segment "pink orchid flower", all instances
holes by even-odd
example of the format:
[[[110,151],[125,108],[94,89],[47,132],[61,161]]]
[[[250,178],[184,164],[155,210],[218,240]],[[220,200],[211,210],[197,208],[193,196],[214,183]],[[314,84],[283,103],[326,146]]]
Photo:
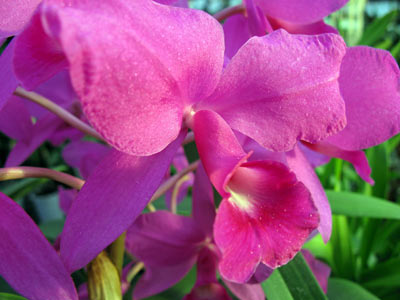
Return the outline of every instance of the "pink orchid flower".
[[[112,150],[96,167],[72,205],[64,227],[60,251],[68,270],[73,271],[85,265],[128,227],[145,206],[161,181],[170,163],[197,111],[208,109],[218,112],[232,128],[250,136],[265,147],[278,151],[291,150],[299,139],[314,143],[341,130],[345,126],[344,107],[337,83],[340,64],[346,47],[339,36],[332,34],[317,36],[293,36],[282,30],[265,37],[255,37],[246,43],[223,71],[224,49],[222,26],[210,16],[202,12],[157,4],[149,0],[127,1],[120,0],[94,1],[68,1],[68,5],[62,1],[49,1],[42,2],[25,31],[17,37],[14,54],[14,68],[18,78],[26,88],[33,88],[62,69],[68,68],[73,86],[79,97],[88,120],[112,146],[122,151]],[[130,154],[147,156],[136,158]],[[100,35],[97,28],[103,29]],[[86,21],[82,27],[83,17]]]
[[[210,180],[223,198],[218,210],[214,227],[214,235],[215,241],[222,253],[222,259],[219,265],[219,270],[222,276],[231,281],[241,283],[249,281],[261,264],[273,269],[287,263],[300,250],[310,233],[319,226],[319,213],[308,190],[284,164],[271,160],[265,160],[247,161],[251,153],[247,154],[243,151],[242,147],[227,123],[215,112],[205,110],[197,112],[194,116],[195,137],[199,153]]]

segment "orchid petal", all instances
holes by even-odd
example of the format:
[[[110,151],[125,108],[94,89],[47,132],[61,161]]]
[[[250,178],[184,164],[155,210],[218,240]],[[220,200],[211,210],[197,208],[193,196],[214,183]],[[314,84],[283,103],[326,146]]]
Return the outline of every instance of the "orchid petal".
[[[270,150],[282,152],[291,150],[299,139],[316,142],[343,129],[345,125],[345,106],[340,94],[338,82],[340,64],[345,52],[345,44],[340,36],[333,34],[326,34],[314,36],[300,35],[291,35],[283,30],[278,30],[264,37],[253,37],[241,48],[228,65],[214,94],[199,104],[196,109],[211,109],[220,114],[232,128],[252,138],[264,147]]]
[[[99,143],[86,141],[73,141],[66,146],[63,150],[62,155],[64,159],[70,166],[78,168],[82,174],[83,178],[88,178],[91,173],[95,168],[98,163],[108,154],[111,149],[105,145]]]
[[[0,3],[0,38],[15,35],[19,33],[28,22],[32,15],[35,9],[42,0],[13,0],[15,1],[2,0]]]
[[[248,285],[249,284],[255,284],[260,283],[264,281],[272,274],[274,270],[266,266],[265,264],[261,263],[260,263],[257,268],[255,272],[248,282],[247,280]]]
[[[243,300],[265,300],[265,295],[263,290],[260,284],[240,284],[224,280],[224,282],[226,285],[230,290],[238,299]]]
[[[84,3],[73,1],[72,5],[64,7],[54,4],[43,4],[40,11],[41,18],[46,28],[48,36],[59,42],[59,48],[63,50],[70,64],[70,72],[73,85],[81,99],[85,113],[93,127],[113,146],[119,150],[134,155],[150,155],[161,151],[178,136],[181,127],[184,104],[196,102],[212,93],[220,77],[223,61],[223,36],[222,29],[218,22],[206,13],[196,10],[176,8],[142,0],[143,1],[108,1]],[[156,19],[152,26],[148,26],[148,19]],[[82,18],[86,19],[85,26],[81,26]],[[98,28],[102,28],[102,33],[98,34]],[[118,39],[113,38],[117,33]],[[45,59],[42,63],[48,64]]]
[[[193,210],[192,214],[194,219],[201,228],[206,235],[212,236],[213,225],[216,213],[214,202],[213,191],[211,184],[209,180],[202,164],[197,167],[196,173],[192,196],[193,200]]]
[[[204,110],[196,113],[193,117],[193,128],[195,136],[196,145],[204,167],[211,181],[221,195],[228,195],[224,189],[224,184],[227,177],[241,160],[247,158],[247,156],[230,128],[220,115],[212,111]]]
[[[306,24],[300,24],[292,23],[282,20],[276,19],[269,17],[268,19],[271,25],[274,29],[278,29],[283,28],[288,32],[292,34],[304,34],[311,35],[327,33],[332,33],[339,34],[337,29],[327,24],[322,20],[318,21],[314,23]]]
[[[340,148],[347,150],[358,150],[368,148],[381,143],[396,134],[400,131],[400,70],[395,60],[388,51],[362,46],[348,48],[343,60],[339,79],[340,89],[346,105],[346,115],[348,122],[345,129],[327,140],[329,142]]]
[[[289,167],[296,175],[298,180],[304,184],[310,192],[314,204],[317,209],[320,216],[320,222],[318,227],[318,231],[320,232],[322,237],[325,242],[328,242],[330,238],[332,227],[332,216],[329,202],[326,195],[324,190],[313,168],[310,164],[300,147],[295,147],[292,151],[287,153],[287,162]]]
[[[326,292],[327,294],[328,285],[328,281],[331,271],[330,267],[321,261],[317,260],[312,254],[311,252],[305,249],[302,249],[302,253],[306,261],[318,282],[325,294]]]
[[[126,238],[126,247],[128,251],[145,264],[146,270],[144,276],[139,279],[134,291],[134,297],[138,299],[144,298],[162,291],[168,288],[179,281],[193,266],[197,258],[200,243],[204,240],[204,236],[192,218],[177,215],[164,211],[156,211],[158,212],[141,215],[129,229]]]
[[[60,47],[59,43],[48,38],[47,32],[48,28],[42,23],[42,19],[40,14],[40,10],[43,5],[42,3],[33,16],[27,27],[16,39],[15,45],[16,43],[14,58],[13,58],[16,77],[20,80],[22,84],[26,89],[31,90],[37,87],[42,83],[46,81],[62,70],[67,67],[68,63]]]
[[[65,223],[62,235],[60,252],[68,271],[74,271],[84,266],[102,250],[122,234],[142,211],[161,182],[167,169],[185,135],[183,131],[176,140],[162,152],[148,157],[135,157],[113,150],[101,161],[93,171],[75,200],[71,207]]]
[[[19,140],[23,140],[28,143],[29,143],[34,126],[32,122],[31,117],[28,111],[23,102],[19,97],[11,96],[0,112],[0,131],[8,136],[13,139]]]
[[[328,156],[342,159],[347,161],[351,163],[354,167],[358,175],[365,181],[372,185],[374,184],[374,180],[371,177],[371,169],[368,162],[366,155],[363,151],[349,151],[336,147],[336,146],[324,141],[316,144],[312,144],[304,143],[308,148],[317,152]]]
[[[237,14],[239,15],[234,15],[226,19],[223,25],[225,40],[225,54],[230,60],[237,52],[252,36],[249,29],[248,23],[248,19],[242,14]]]
[[[222,252],[223,256],[219,266],[220,273],[224,278],[237,283],[243,283],[249,280],[261,262],[272,269],[287,263],[301,248],[309,235],[319,224],[319,215],[311,199],[310,194],[303,184],[297,181],[296,177],[283,164],[271,161],[256,161],[244,163],[238,167],[227,184],[227,188],[231,193],[231,197],[223,199],[219,207],[214,227],[214,235],[216,243]]]
[[[301,24],[312,23],[318,21],[344,6],[349,0],[321,0],[317,1],[313,0],[255,0],[255,1],[267,15],[287,21],[295,23],[303,23]]]
[[[2,242],[0,244],[0,274],[16,291],[32,300],[44,300],[63,299],[68,300],[79,299],[72,280],[56,252],[46,239],[32,220],[23,210],[19,205],[5,195],[0,192],[0,201],[1,205],[0,216],[0,237]]]
[[[2,83],[0,86],[1,87],[0,92],[0,111],[5,104],[9,99],[18,85],[18,82],[14,74],[13,66],[12,65],[12,61],[14,53],[14,48],[15,44],[13,40],[3,52],[0,57],[0,82]]]
[[[63,125],[63,121],[53,114],[50,113],[36,122],[33,127],[32,130],[26,138],[19,140],[10,153],[5,164],[6,167],[17,166],[23,163],[39,146],[54,134],[59,127]]]

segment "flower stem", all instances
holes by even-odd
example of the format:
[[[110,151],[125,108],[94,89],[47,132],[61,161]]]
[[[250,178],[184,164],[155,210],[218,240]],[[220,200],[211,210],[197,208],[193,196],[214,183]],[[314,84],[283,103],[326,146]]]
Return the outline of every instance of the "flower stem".
[[[144,268],[144,264],[142,262],[138,262],[130,271],[128,274],[126,279],[128,283],[132,283],[131,282],[136,275]]]
[[[190,179],[189,175],[187,173],[186,175],[179,179],[176,183],[172,192],[171,199],[171,212],[175,214],[177,213],[177,204],[178,200],[179,190],[183,183]]]
[[[180,172],[172,176],[163,183],[157,190],[152,197],[150,201],[150,203],[157,199],[165,193],[177,183],[182,177],[196,169],[200,161],[196,161],[192,163],[187,167]]]
[[[245,8],[244,5],[238,5],[230,7],[229,7],[222,10],[215,14],[214,13],[214,17],[219,21],[222,21],[231,16],[237,14],[242,14],[245,12]]]
[[[125,232],[121,235],[109,246],[108,251],[110,259],[113,263],[115,266],[121,278],[122,274],[123,262],[125,247],[125,240],[126,234]]]
[[[34,92],[27,91],[21,87],[17,87],[15,91],[14,90],[14,95],[21,97],[36,103],[48,110],[52,112],[63,120],[68,124],[73,127],[88,135],[96,138],[104,142],[104,139],[91,127],[69,112],[52,101]]]
[[[79,190],[81,189],[85,182],[85,181],[81,179],[65,173],[45,168],[31,167],[11,167],[7,168],[0,168],[0,181],[19,179],[28,178],[48,178],[64,184],[74,189]]]

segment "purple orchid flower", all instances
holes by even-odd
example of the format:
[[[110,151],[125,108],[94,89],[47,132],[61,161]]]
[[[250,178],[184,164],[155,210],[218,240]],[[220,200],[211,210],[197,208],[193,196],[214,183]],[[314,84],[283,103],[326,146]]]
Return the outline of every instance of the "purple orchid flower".
[[[400,104],[398,90],[400,75],[399,67],[388,51],[361,46],[348,48],[342,62],[339,80],[340,90],[346,105],[346,112],[347,124],[345,129],[329,137],[325,141],[312,144],[305,143],[310,149],[327,156],[340,158],[348,161],[353,164],[360,177],[371,184],[375,183],[370,177],[371,171],[364,153],[360,150],[377,145],[398,133],[400,129]],[[326,1],[318,4],[321,12],[314,11],[309,15],[302,16],[300,6],[309,8],[308,1],[287,1],[276,11],[274,1],[269,2],[258,0],[258,4],[271,11],[270,16],[278,16],[288,14],[287,17],[293,21],[297,19],[296,23],[304,22],[316,12],[315,16],[324,16],[323,12],[329,12],[328,7],[330,7],[330,12],[344,4],[347,1]],[[238,48],[250,38],[254,33],[246,29],[246,23],[236,15],[238,21],[226,22],[224,29],[227,38],[226,43],[226,56],[233,57],[236,53]],[[295,33],[309,34],[307,30],[299,27]],[[279,10],[289,4],[293,2],[291,9]],[[291,11],[295,6],[299,9]],[[378,104],[375,99],[381,99]],[[249,13],[249,18],[253,18]]]
[[[332,34],[317,36],[293,36],[281,30],[265,37],[253,37],[232,60],[223,72],[224,48],[222,27],[211,16],[199,11],[166,6],[146,0],[134,1],[108,0],[99,5],[97,1],[68,1],[68,5],[61,1],[43,1],[24,32],[17,37],[14,58],[14,68],[18,78],[26,88],[31,88],[68,66],[73,85],[82,103],[84,111],[90,122],[112,146],[126,153],[111,151],[94,170],[72,206],[65,225],[61,245],[61,255],[70,271],[82,267],[127,228],[143,208],[161,180],[158,176],[164,175],[185,131],[182,127],[191,126],[193,114],[202,109],[216,110],[234,129],[250,136],[265,147],[278,151],[290,150],[299,139],[314,143],[341,130],[345,126],[344,107],[338,88],[337,79],[345,47],[342,38]],[[151,174],[154,178],[151,185],[141,186]],[[128,154],[148,155],[157,152],[152,156],[137,158]],[[149,26],[148,20],[158,19]],[[83,27],[80,21],[83,17],[86,21]],[[99,27],[103,28],[102,34],[97,33]],[[157,167],[148,165],[159,162]],[[83,240],[87,246],[82,249]],[[131,199],[141,199],[133,203]]]
[[[19,205],[5,195],[0,192],[0,237],[2,241],[0,244],[0,275],[20,294],[34,300],[51,300],[56,299],[77,300],[78,298],[72,279],[66,269],[56,252],[43,235],[33,221],[23,210]]]
[[[137,283],[133,295],[135,299],[141,299],[169,288],[176,283],[197,263],[197,278],[195,286],[185,299],[230,299],[225,290],[218,282],[216,276],[217,267],[220,257],[219,252],[212,240],[215,210],[211,185],[201,165],[196,172],[193,194],[193,208],[192,217],[179,216],[163,211],[141,215],[127,231],[126,246],[128,251],[145,264],[146,271]],[[236,284],[223,280],[239,299],[254,300],[264,299],[264,295],[260,285]]]

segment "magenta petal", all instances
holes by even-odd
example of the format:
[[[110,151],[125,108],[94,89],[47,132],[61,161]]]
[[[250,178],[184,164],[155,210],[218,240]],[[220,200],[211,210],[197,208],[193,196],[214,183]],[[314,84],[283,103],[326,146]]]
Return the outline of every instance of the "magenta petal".
[[[224,280],[224,282],[226,285],[230,290],[238,299],[243,300],[265,300],[265,295],[263,290],[260,284],[240,284]]]
[[[368,148],[376,145],[388,139],[400,131],[400,73],[399,68],[395,60],[388,51],[362,46],[348,48],[342,63],[340,76],[339,79],[340,89],[346,105],[346,109],[347,125],[344,130],[326,140],[340,148],[348,150],[358,150]]]
[[[56,252],[43,235],[35,224],[19,205],[5,195],[0,192],[0,237],[1,241],[0,246],[0,275],[18,292],[22,295],[32,300],[44,300],[63,299],[67,300],[78,299],[76,291],[72,280]]]
[[[14,53],[14,48],[15,44],[13,40],[3,52],[0,57],[0,83],[1,81],[0,90],[0,111],[5,104],[9,99],[18,85],[18,82],[14,74],[13,66],[12,65],[12,61]]]
[[[8,136],[13,139],[22,140],[28,144],[31,139],[34,126],[30,115],[27,109],[24,104],[23,100],[15,96],[11,96],[0,112],[0,131]]]
[[[270,17],[268,19],[272,26],[276,29],[282,28],[290,33],[295,34],[306,34],[310,35],[328,33],[332,33],[339,34],[338,30],[332,26],[328,25],[322,20],[318,21],[314,23],[306,24],[297,24],[288,22],[283,20],[275,19]]]
[[[365,181],[373,185],[375,181],[370,177],[371,173],[371,169],[368,162],[366,155],[363,151],[349,151],[341,149],[327,142],[321,142],[316,144],[312,144],[304,143],[308,148],[317,152],[328,156],[342,159],[347,161],[351,163],[354,167],[358,175]]]
[[[247,283],[252,284],[262,283],[264,281],[273,273],[274,269],[272,269],[268,267],[263,263],[260,263],[257,268],[255,272],[251,278],[247,282]]]
[[[248,22],[247,18],[241,14],[237,14],[227,18],[223,25],[224,32],[225,38],[225,54],[230,60],[237,52],[247,41],[252,36],[249,29]]]
[[[0,7],[0,38],[15,35],[19,33],[28,22],[37,6],[42,0],[13,0],[15,1],[2,0]]]
[[[61,50],[59,43],[54,40],[49,39],[46,31],[47,27],[42,22],[40,11],[43,6],[41,3],[41,7],[36,11],[27,27],[16,39],[15,55],[14,56],[14,66],[16,77],[21,81],[23,86],[28,89],[31,90],[35,88],[40,84],[48,80],[67,66],[67,61]]]
[[[129,229],[126,238],[126,247],[128,251],[145,264],[145,274],[139,280],[135,287],[134,294],[135,299],[140,299],[160,292],[168,288],[179,281],[193,266],[197,257],[200,246],[205,237],[193,219],[188,217],[180,216],[164,211],[156,211],[158,212],[141,215]]]
[[[332,227],[332,218],[330,205],[324,190],[313,168],[310,164],[300,147],[295,147],[293,150],[287,153],[287,162],[289,167],[296,175],[297,179],[305,185],[310,192],[314,204],[317,209],[320,216],[320,222],[318,227],[318,231],[320,232],[322,237],[325,242],[328,242],[330,238]]]
[[[209,15],[201,11],[160,5],[151,1],[102,1],[100,7],[96,2],[86,3],[75,2],[71,7],[60,7],[56,5],[42,5],[42,16],[51,36],[60,41],[63,50],[70,64],[70,71],[73,85],[81,99],[85,113],[92,125],[112,145],[119,150],[134,155],[150,155],[162,150],[178,136],[181,127],[184,104],[199,101],[213,92],[221,74],[223,62],[223,33],[220,24]],[[81,19],[86,19],[85,26],[81,26]],[[148,20],[158,20],[149,26]],[[118,35],[118,39],[111,38]]]
[[[311,252],[305,249],[301,251],[306,261],[318,282],[324,292],[327,293],[328,285],[328,281],[331,271],[330,267],[321,261],[317,260],[312,254]]]
[[[193,127],[197,148],[204,167],[211,181],[222,196],[227,194],[224,188],[224,184],[227,177],[241,160],[246,159],[246,154],[243,150],[233,132],[225,121],[215,112],[207,110],[203,110],[196,113],[193,118]]]
[[[314,36],[300,35],[291,35],[283,30],[278,30],[264,37],[253,37],[244,45],[232,59],[226,68],[215,93],[198,105],[197,109],[212,109],[221,115],[232,128],[252,138],[269,150],[281,152],[291,150],[299,139],[310,141],[318,141],[343,129],[345,125],[345,105],[340,94],[338,80],[341,60],[345,53],[345,45],[341,37],[335,34],[326,34]]]
[[[203,167],[201,163],[197,169],[195,179],[192,195],[193,201],[193,209],[192,214],[194,219],[201,228],[206,235],[212,236],[212,232],[216,211],[214,203],[213,190],[211,184]]]
[[[339,9],[346,4],[349,0],[317,0],[319,1],[311,0],[254,0],[263,10],[267,15],[287,21],[295,23],[312,23],[320,20]]]
[[[237,283],[243,283],[249,280],[261,262],[272,269],[287,263],[301,248],[310,233],[318,226],[319,216],[308,191],[302,183],[298,182],[294,174],[289,171],[287,167],[280,163],[269,161],[255,161],[244,163],[236,169],[227,185],[227,189],[231,192],[231,197],[223,199],[219,208],[214,226],[214,235],[216,243],[222,252],[223,256],[219,266],[220,273],[224,278]]]
[[[72,205],[66,220],[62,235],[60,253],[69,271],[74,271],[84,266],[102,250],[122,234],[142,211],[161,182],[167,169],[185,134],[181,133],[178,138],[162,152],[148,157],[136,157],[113,150],[99,163],[88,179]]]

